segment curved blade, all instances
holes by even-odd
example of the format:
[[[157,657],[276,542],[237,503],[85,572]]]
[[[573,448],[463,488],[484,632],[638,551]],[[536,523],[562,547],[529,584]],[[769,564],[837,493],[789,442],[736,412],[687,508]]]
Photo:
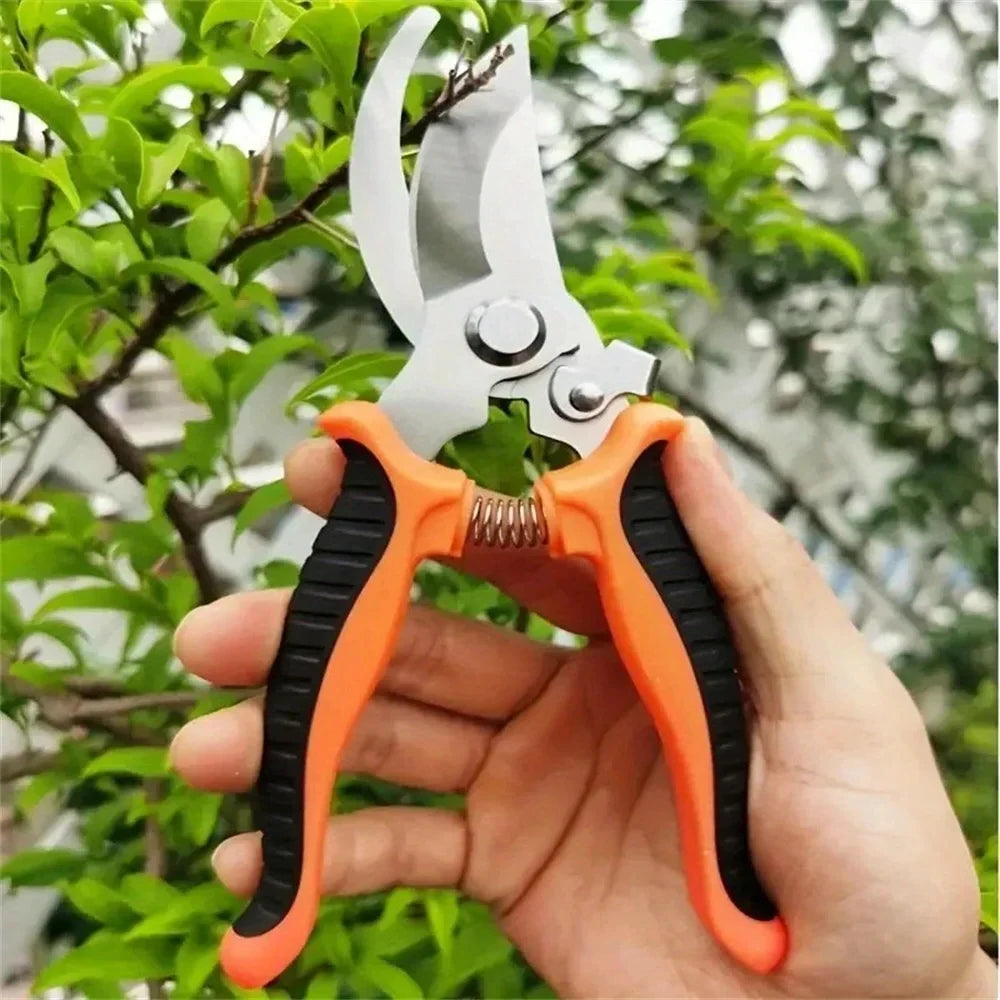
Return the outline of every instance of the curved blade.
[[[411,218],[421,286],[428,300],[492,274],[508,275],[513,291],[524,296],[543,282],[543,287],[563,286],[549,221],[535,133],[527,30],[523,25],[510,34],[498,48],[513,50],[496,68],[493,77],[428,128],[421,147],[411,193]],[[487,70],[495,56],[492,52],[474,68],[478,76]]]
[[[421,6],[402,22],[383,52],[366,87],[358,111],[349,166],[349,190],[353,224],[363,260],[372,284],[395,323],[411,342],[415,342],[423,326],[424,298],[415,268],[409,225],[409,197],[401,163],[399,124],[406,85],[419,52],[440,16],[434,9]]]

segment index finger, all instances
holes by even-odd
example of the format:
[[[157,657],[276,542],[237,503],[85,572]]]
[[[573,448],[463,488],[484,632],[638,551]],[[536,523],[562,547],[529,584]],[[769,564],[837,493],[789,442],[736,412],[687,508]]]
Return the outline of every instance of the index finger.
[[[460,559],[448,562],[455,567],[487,581],[558,627],[578,634],[591,636],[603,634],[607,628],[592,568],[581,559],[554,559],[543,548],[490,548],[469,546]],[[322,517],[327,517],[339,491],[345,463],[340,448],[330,438],[312,438],[296,445],[285,459],[285,478],[290,494],[296,502]]]

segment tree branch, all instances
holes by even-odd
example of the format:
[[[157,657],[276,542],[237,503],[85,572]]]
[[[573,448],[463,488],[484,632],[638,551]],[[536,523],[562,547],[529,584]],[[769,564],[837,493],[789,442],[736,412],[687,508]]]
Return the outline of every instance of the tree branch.
[[[0,758],[0,779],[4,782],[38,774],[51,769],[55,766],[60,757],[60,751],[27,750],[20,753]]]
[[[140,355],[155,344],[185,306],[195,299],[201,290],[196,284],[184,282],[158,298],[149,314],[139,327],[137,335],[123,350],[119,356],[100,376],[80,386],[78,401],[95,400],[108,389],[124,380],[131,372]],[[345,163],[321,182],[288,211],[265,224],[247,227],[215,255],[207,266],[212,272],[217,273],[240,257],[250,247],[273,238],[306,221],[308,213],[315,213],[333,192],[347,182],[349,166]],[[502,50],[498,47],[487,67],[480,74],[469,74],[448,94],[443,93],[432,102],[426,112],[403,133],[402,142],[406,145],[418,143],[429,125],[443,117],[450,109],[491,81],[501,65],[512,53],[510,46]]]
[[[60,396],[61,401],[76,413],[110,450],[120,468],[131,475],[142,484],[146,483],[152,471],[144,455],[126,436],[123,430],[102,408],[94,397],[72,397]],[[164,511],[180,536],[185,556],[197,583],[202,603],[207,603],[222,595],[222,590],[201,546],[199,513],[196,507],[171,491],[165,502]]]
[[[49,413],[34,431],[34,435],[20,464],[5,487],[0,495],[0,499],[7,500],[16,500],[19,488],[28,474],[47,431],[54,418],[54,413]]]
[[[236,514],[241,510],[254,491],[250,489],[237,489],[224,492],[217,496],[205,506],[196,509],[198,527],[202,528],[217,521]]]
[[[148,778],[143,781],[143,788],[149,810],[144,822],[144,872],[161,880],[166,875],[168,854],[165,838],[154,808],[164,798],[164,782],[160,779]],[[149,1000],[161,1000],[165,996],[163,979],[146,979]]]
[[[241,105],[244,96],[249,92],[257,89],[268,77],[267,71],[261,70],[248,70],[231,88],[224,102],[217,107],[210,109],[201,119],[199,123],[202,135],[211,127],[223,121],[230,113]]]

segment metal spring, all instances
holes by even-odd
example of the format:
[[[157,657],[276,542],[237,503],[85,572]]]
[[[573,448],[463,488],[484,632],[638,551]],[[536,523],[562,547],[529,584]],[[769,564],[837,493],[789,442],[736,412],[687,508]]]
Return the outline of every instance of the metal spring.
[[[534,498],[513,498],[491,495],[477,494],[471,514],[470,529],[474,544],[483,544],[503,548],[512,547],[517,548],[544,545],[548,539],[548,530],[543,511]]]

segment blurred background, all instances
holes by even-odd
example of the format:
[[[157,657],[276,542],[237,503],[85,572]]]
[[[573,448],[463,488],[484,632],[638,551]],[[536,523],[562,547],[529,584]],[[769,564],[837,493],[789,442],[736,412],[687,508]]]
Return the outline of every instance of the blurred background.
[[[159,995],[164,981],[178,979],[188,995],[233,996],[209,957],[232,905],[211,885],[206,856],[225,831],[249,824],[245,805],[182,789],[166,774],[162,747],[179,720],[225,703],[178,675],[169,653],[169,629],[189,606],[227,591],[292,580],[314,537],[318,519],[288,507],[279,484],[282,454],[310,431],[316,410],[339,398],[373,398],[405,347],[371,292],[352,241],[341,169],[358,93],[403,3],[356,29],[352,53],[317,51],[282,4],[206,1],[70,4],[26,1],[3,5],[3,68],[48,82],[46,96],[16,81],[0,97],[3,220],[2,481],[3,804],[2,971],[5,996],[23,996],[38,971],[40,995]],[[997,9],[987,0],[622,0],[574,4],[486,2],[486,32],[472,9],[451,8],[406,97],[409,121],[419,121],[449,72],[526,20],[531,27],[539,137],[566,279],[603,331],[663,352],[662,396],[711,425],[748,492],[801,538],[869,641],[897,667],[924,712],[955,805],[981,871],[985,947],[996,950]],[[441,893],[394,897],[406,926],[376,952],[428,996],[548,996],[476,906]],[[386,911],[384,896],[329,904],[323,922],[356,946],[315,948],[271,995],[398,995],[365,964],[364,940]],[[458,443],[445,458],[515,493],[556,453],[527,453],[522,414],[497,411],[485,432]],[[514,625],[518,610],[483,586],[431,569],[420,578],[425,598]],[[350,778],[340,789],[344,807],[417,795]],[[47,92],[68,97],[84,137]]]

